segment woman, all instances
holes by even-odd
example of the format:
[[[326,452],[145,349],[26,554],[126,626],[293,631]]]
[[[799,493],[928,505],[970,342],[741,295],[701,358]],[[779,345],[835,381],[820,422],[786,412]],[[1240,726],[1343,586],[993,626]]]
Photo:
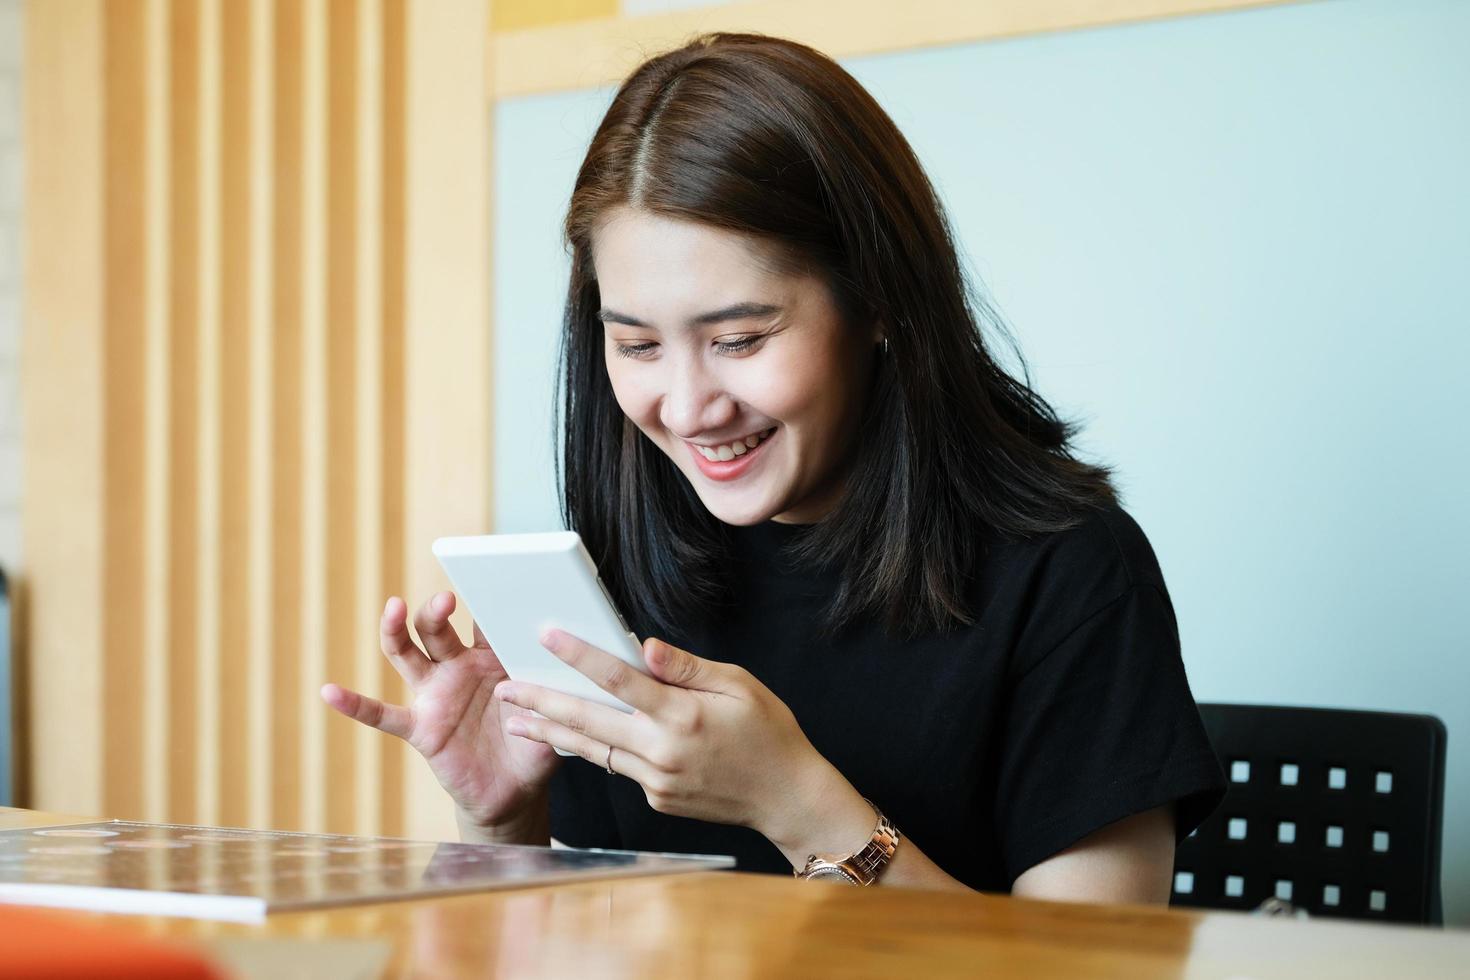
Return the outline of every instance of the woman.
[[[390,598],[382,620],[383,650],[416,692],[411,707],[386,705],[329,684],[322,694],[339,712],[413,743],[454,799],[466,840],[735,854],[741,867],[868,883],[980,889],[1073,900],[1167,901],[1174,845],[1218,803],[1224,783],[1184,677],[1174,617],[1160,571],[1143,533],[1118,507],[1106,471],[1071,454],[1068,428],[1035,392],[995,364],[980,334],[988,311],[969,295],[941,208],[911,149],[878,104],[835,62],[799,44],[751,35],[711,35],[645,63],[624,83],[599,127],[578,175],[565,227],[573,259],[563,346],[563,509],[641,637],[648,676],[559,631],[543,638],[550,650],[637,709],[633,716],[507,679],[481,634],[466,648],[447,622],[455,597],[441,592],[415,615],[422,651],[408,635],[404,602]],[[553,746],[582,757],[563,764]]]

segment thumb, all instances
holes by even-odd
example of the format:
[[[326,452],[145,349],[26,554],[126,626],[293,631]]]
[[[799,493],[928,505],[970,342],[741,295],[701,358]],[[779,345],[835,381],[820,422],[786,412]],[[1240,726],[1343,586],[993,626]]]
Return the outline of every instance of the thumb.
[[[664,683],[683,688],[701,690],[717,690],[720,686],[715,675],[714,664],[656,638],[650,638],[643,644],[643,655],[652,676]]]

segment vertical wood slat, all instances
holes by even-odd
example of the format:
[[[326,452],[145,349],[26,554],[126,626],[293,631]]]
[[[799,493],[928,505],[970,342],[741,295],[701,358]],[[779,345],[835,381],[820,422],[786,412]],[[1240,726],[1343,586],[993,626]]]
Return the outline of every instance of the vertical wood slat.
[[[345,675],[353,686],[373,697],[383,696],[376,626],[385,588],[390,587],[383,574],[382,451],[380,441],[383,424],[381,292],[377,274],[380,266],[382,205],[381,126],[382,102],[382,13],[379,0],[358,0],[356,35],[352,40],[356,53],[353,115],[356,121],[352,151],[355,173],[353,282],[356,323],[355,402],[353,406],[356,473],[355,526],[351,533],[357,544],[355,589],[351,601],[351,672]],[[356,833],[382,834],[381,798],[383,737],[354,723],[350,732],[355,743],[352,812],[359,815]]]
[[[276,0],[273,35],[275,56],[273,168],[275,173],[272,226],[273,324],[271,434],[275,466],[272,473],[270,522],[274,545],[271,561],[270,615],[273,634],[271,672],[272,727],[266,753],[271,772],[269,825],[284,828],[303,825],[301,751],[303,727],[303,697],[299,638],[305,634],[301,614],[303,552],[301,474],[303,469],[301,380],[303,345],[303,186],[303,9],[298,0]]]
[[[102,606],[105,587],[102,501],[103,377],[106,369],[101,343],[104,326],[102,222],[104,22],[95,0],[28,5],[25,32],[25,209],[27,216],[21,370],[23,445],[23,532],[32,545],[22,570],[29,623],[23,660],[27,667],[18,746],[22,751],[20,798],[42,801],[62,812],[91,813],[104,810],[102,745],[107,735],[99,705],[104,695]]]
[[[382,540],[382,591],[385,595],[405,590],[404,486],[401,472],[407,466],[404,448],[405,404],[404,397],[405,171],[405,58],[406,0],[382,0],[382,107],[381,150],[382,232],[380,244],[381,344],[382,429],[380,439]],[[405,765],[411,763],[407,746],[384,745],[378,806],[384,835],[404,836]],[[407,700],[407,687],[387,660],[378,660],[379,686],[383,697],[398,704]]]
[[[250,372],[248,390],[249,414],[247,556],[247,743],[250,755],[244,783],[248,805],[248,826],[271,826],[272,755],[270,751],[274,709],[272,698],[275,641],[271,581],[275,550],[274,532],[271,523],[274,478],[272,401],[275,382],[274,371],[273,292],[271,248],[275,240],[272,219],[274,132],[270,117],[274,103],[272,42],[274,31],[273,0],[250,0],[249,63],[249,96],[250,130],[254,135],[249,147],[249,224],[252,231],[248,259],[250,287],[248,328]]]
[[[219,535],[222,545],[218,570],[218,669],[217,712],[205,722],[216,729],[219,749],[217,770],[219,810],[214,820],[235,827],[248,821],[247,781],[240,777],[249,772],[247,602],[249,491],[248,475],[249,429],[248,401],[251,360],[251,288],[249,264],[255,230],[251,219],[249,166],[256,133],[251,129],[250,10],[247,0],[224,0],[221,7],[219,57],[220,97],[218,113],[220,135],[218,171],[210,175],[219,185],[219,354],[212,389],[219,393],[218,424],[219,462],[217,476]]]
[[[142,757],[143,645],[142,591],[144,500],[143,472],[145,311],[144,256],[140,248],[145,226],[145,143],[137,137],[145,128],[145,0],[121,0],[104,5],[105,78],[103,196],[104,205],[103,348],[104,377],[103,484],[109,491],[103,498],[103,574],[102,615],[104,700],[103,799],[106,807],[121,812],[142,812],[144,801],[135,761]]]
[[[143,540],[146,564],[142,578],[144,680],[143,759],[166,760],[169,746],[169,557],[173,536],[170,520],[170,481],[169,404],[168,268],[170,208],[168,194],[170,160],[168,151],[171,117],[168,89],[171,64],[169,39],[170,21],[166,0],[148,0],[145,18],[145,137],[147,223],[145,231],[145,406],[144,455],[145,467]],[[169,767],[165,765],[144,766],[144,811],[149,819],[162,819],[168,811]],[[157,877],[161,855],[150,855],[150,873]]]
[[[197,693],[199,688],[197,587],[199,562],[198,464],[199,429],[194,408],[198,403],[199,321],[200,307],[198,261],[200,246],[200,56],[202,27],[197,0],[171,0],[169,12],[169,152],[172,198],[169,209],[168,298],[168,404],[168,488],[170,527],[166,597],[169,615],[166,646],[168,687],[166,710],[170,739],[166,764],[169,774],[166,807],[170,820],[194,823],[199,817],[195,775],[199,768]]]
[[[358,80],[357,5],[351,0],[328,0],[326,127],[326,345],[328,353],[320,381],[324,388],[326,403],[326,443],[331,454],[326,470],[325,558],[326,676],[354,680],[354,660],[356,578],[361,573],[356,538],[358,501],[355,491],[358,456],[355,425],[358,297],[355,286],[357,223],[357,88]],[[326,826],[337,830],[348,825],[354,801],[353,786],[357,778],[353,723],[339,716],[326,719],[326,762],[335,777],[326,784]]]
[[[27,570],[31,610],[27,804],[125,817],[361,833],[453,833],[447,801],[406,747],[329,714],[314,692],[327,679],[402,702],[404,686],[376,650],[377,617],[387,593],[420,601],[442,582],[427,549],[432,536],[488,527],[487,169],[483,0],[417,5],[395,0],[58,0],[37,7],[28,35],[28,151],[28,212],[33,215],[25,335],[26,533],[48,541]],[[77,626],[76,603],[98,613]]]
[[[197,261],[198,292],[197,351],[197,491],[198,511],[196,579],[191,585],[198,611],[196,623],[197,699],[191,730],[198,743],[195,777],[197,819],[212,824],[220,820],[220,729],[218,725],[220,694],[220,568],[221,564],[220,421],[220,272],[221,202],[219,174],[221,150],[221,0],[200,0],[200,16],[197,187],[199,214]]]
[[[404,323],[412,326],[412,342],[404,345],[405,437],[404,493],[405,575],[410,603],[449,585],[428,548],[433,538],[475,527],[489,528],[491,499],[490,370],[489,291],[485,273],[490,267],[489,238],[480,228],[489,218],[487,108],[472,87],[485,82],[486,5],[480,0],[441,0],[432,4],[408,3],[405,14],[405,191],[410,202],[404,224]],[[406,833],[420,837],[453,836],[453,812],[425,766],[409,759],[404,789]],[[455,623],[462,636],[470,635],[467,615],[462,604]],[[475,487],[474,493],[449,493],[449,487]]]
[[[324,379],[326,359],[326,219],[327,13],[325,0],[303,0],[302,79],[303,148],[301,169],[302,277],[301,337],[302,341],[302,580],[301,636],[299,674],[301,689],[309,694],[301,699],[301,821],[308,828],[325,828],[327,815],[325,778],[329,770],[325,736],[328,720],[317,698],[310,695],[327,677],[326,559],[327,466],[327,415]]]

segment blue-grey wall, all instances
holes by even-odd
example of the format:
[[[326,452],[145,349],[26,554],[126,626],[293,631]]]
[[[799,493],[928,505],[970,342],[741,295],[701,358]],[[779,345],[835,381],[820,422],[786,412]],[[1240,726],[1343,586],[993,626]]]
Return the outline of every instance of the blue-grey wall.
[[[848,63],[907,133],[940,189],[973,267],[1018,336],[1042,393],[1085,423],[1084,448],[1116,465],[1128,505],[1153,540],[1176,602],[1190,677],[1198,699],[1363,707],[1437,713],[1450,729],[1444,872],[1447,921],[1470,924],[1470,624],[1470,88],[1470,4],[1457,0],[1330,0],[1326,2],[859,59]],[[550,465],[549,398],[566,267],[558,230],[577,163],[610,94],[605,90],[505,102],[496,113],[496,518],[501,531],[558,527]]]

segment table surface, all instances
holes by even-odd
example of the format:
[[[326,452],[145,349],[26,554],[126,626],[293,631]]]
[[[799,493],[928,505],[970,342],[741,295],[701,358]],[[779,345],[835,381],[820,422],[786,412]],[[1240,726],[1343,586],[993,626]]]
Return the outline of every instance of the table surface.
[[[782,877],[716,872],[582,883],[274,915],[262,926],[173,918],[67,913],[140,925],[150,934],[190,940],[245,936],[386,940],[393,946],[387,976],[559,976],[595,977],[980,975],[1164,977],[1464,977],[1470,974],[1470,931],[1324,921],[1300,921],[1133,906],[1099,906],[1031,901],[1002,896],[802,883]],[[88,822],[97,818],[0,808],[0,829]]]

